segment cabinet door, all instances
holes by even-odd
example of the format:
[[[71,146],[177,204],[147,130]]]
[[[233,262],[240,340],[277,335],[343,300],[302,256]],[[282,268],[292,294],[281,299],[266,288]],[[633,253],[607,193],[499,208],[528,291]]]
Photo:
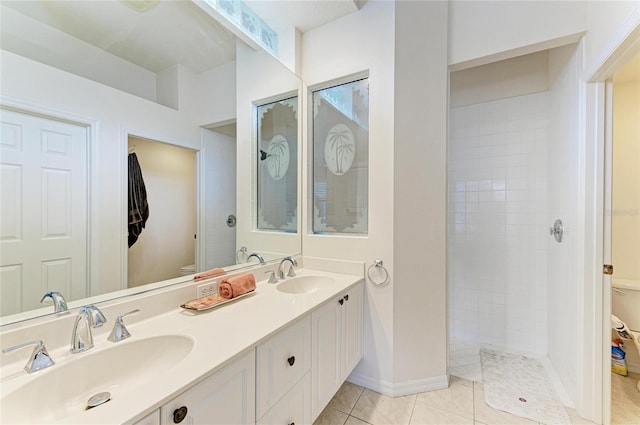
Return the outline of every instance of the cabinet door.
[[[157,409],[145,417],[135,423],[134,425],[156,425],[160,423],[160,409]]]
[[[344,295],[343,330],[343,345],[344,349],[343,366],[343,379],[346,379],[356,366],[363,356],[363,314],[364,288],[362,282],[351,289]]]
[[[202,382],[183,393],[161,408],[161,425],[180,423],[192,425],[203,424],[211,425],[216,424],[250,424],[255,423],[255,351],[252,350]],[[186,416],[179,422],[174,420],[175,416],[181,417],[180,410],[186,406]]]
[[[258,422],[259,425],[297,425],[312,424],[310,403],[311,399],[310,392],[311,388],[310,377],[310,373],[307,373],[304,377],[265,414]]]
[[[339,388],[343,381],[341,366],[342,348],[342,306],[339,302],[343,297],[337,297],[312,312],[312,420],[315,420]]]
[[[311,361],[311,319],[309,315],[301,320],[285,328],[259,345],[256,352],[257,356],[256,403],[257,417],[261,417],[265,412],[300,380],[310,369]]]

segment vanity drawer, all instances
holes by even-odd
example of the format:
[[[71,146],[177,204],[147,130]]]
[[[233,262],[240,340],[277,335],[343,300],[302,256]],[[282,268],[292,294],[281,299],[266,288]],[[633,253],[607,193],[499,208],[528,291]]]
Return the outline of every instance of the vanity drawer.
[[[310,373],[308,373],[291,389],[261,418],[257,422],[258,425],[298,425],[311,424],[311,397],[310,392],[311,390]]]
[[[311,332],[311,319],[308,315],[299,321],[285,328],[259,345],[257,349],[256,400],[256,417],[260,418],[265,413],[310,370]]]

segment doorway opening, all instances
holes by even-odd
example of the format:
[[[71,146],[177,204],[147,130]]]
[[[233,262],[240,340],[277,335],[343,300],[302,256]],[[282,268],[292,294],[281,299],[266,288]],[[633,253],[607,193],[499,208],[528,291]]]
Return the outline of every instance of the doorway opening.
[[[134,287],[149,283],[170,279],[180,276],[186,267],[191,266],[191,273],[195,273],[194,267],[195,261],[196,207],[196,154],[194,150],[130,135],[128,139],[130,165],[133,156],[139,165],[143,182],[134,181],[129,165],[129,200],[139,195],[139,203],[148,205],[148,218],[143,217],[145,208],[140,204],[133,209],[140,212],[128,212],[129,244],[127,263],[127,277],[128,287]],[[139,231],[139,236],[132,242],[132,232],[135,225]],[[144,195],[139,194],[144,187]],[[137,194],[132,196],[132,190]]]

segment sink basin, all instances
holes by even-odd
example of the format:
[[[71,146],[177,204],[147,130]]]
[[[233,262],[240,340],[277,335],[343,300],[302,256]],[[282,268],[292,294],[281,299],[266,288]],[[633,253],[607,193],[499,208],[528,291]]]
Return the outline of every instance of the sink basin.
[[[334,283],[334,279],[324,276],[300,276],[288,279],[282,282],[277,285],[277,290],[281,292],[292,294],[297,294],[310,293]]]
[[[35,375],[33,380],[2,397],[0,415],[0,423],[46,423],[61,420],[69,416],[79,414],[85,410],[90,397],[101,392],[111,392],[111,399],[108,403],[126,398],[126,393],[158,374],[171,368],[192,350],[194,342],[191,338],[178,335],[165,335],[143,339],[120,342],[107,349],[93,353],[79,354],[77,359],[71,359],[67,363],[56,365]]]

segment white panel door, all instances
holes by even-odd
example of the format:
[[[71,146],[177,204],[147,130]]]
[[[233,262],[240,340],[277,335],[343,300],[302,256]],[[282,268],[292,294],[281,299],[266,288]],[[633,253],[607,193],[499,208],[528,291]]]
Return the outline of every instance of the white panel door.
[[[1,181],[0,266],[0,280],[1,316],[41,307],[39,301],[47,290],[58,290],[69,300],[84,298],[87,294],[88,281],[87,264],[88,188],[88,133],[85,127],[2,109],[0,113],[0,177]]]
[[[343,354],[342,339],[342,319],[343,309],[339,301],[340,297],[332,300],[312,312],[312,406],[312,421],[316,419],[343,383],[341,358]]]

